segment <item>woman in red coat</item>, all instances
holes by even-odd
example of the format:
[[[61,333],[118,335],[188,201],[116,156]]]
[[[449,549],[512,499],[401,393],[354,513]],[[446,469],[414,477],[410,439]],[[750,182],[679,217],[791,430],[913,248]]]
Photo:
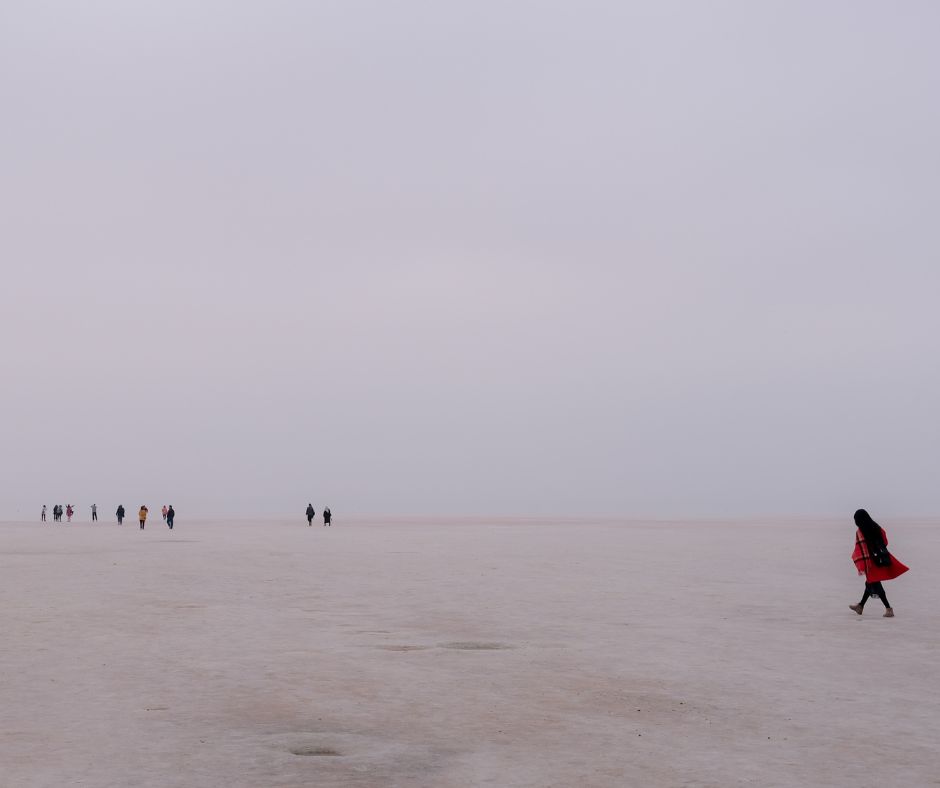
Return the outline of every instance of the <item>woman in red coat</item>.
[[[867,598],[878,595],[885,607],[884,617],[894,617],[894,612],[887,599],[882,581],[894,579],[910,569],[887,551],[888,540],[885,531],[871,517],[865,509],[859,509],[853,516],[857,527],[855,548],[851,556],[860,575],[864,575],[866,579],[865,591],[860,602],[849,607],[859,615],[862,615]]]

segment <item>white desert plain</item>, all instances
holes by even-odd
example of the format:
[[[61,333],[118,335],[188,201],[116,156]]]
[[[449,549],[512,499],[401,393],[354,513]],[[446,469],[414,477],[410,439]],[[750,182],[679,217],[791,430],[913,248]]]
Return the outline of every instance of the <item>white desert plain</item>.
[[[696,788],[842,786],[855,788],[940,786],[940,605],[932,571],[940,565],[940,522],[875,516],[888,530],[892,549],[912,570],[885,587],[898,617],[886,620],[876,598],[860,618],[848,609],[864,587],[850,561],[855,527],[849,513],[841,520],[754,520],[741,522],[357,520],[307,528],[304,519],[234,522],[179,520],[172,533],[153,515],[143,534],[135,523],[0,524],[2,587],[0,664],[0,784],[5,788],[211,788],[552,786]]]

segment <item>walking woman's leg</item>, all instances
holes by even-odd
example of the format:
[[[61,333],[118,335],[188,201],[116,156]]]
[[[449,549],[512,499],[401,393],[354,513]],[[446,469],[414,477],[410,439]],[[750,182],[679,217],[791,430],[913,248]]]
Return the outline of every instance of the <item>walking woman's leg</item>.
[[[880,598],[886,609],[890,609],[892,607],[889,603],[883,586],[881,582],[872,584],[872,595],[876,595]]]
[[[866,583],[863,595],[859,603],[849,606],[851,610],[852,610],[861,616],[863,613],[864,606],[871,593],[871,584]]]

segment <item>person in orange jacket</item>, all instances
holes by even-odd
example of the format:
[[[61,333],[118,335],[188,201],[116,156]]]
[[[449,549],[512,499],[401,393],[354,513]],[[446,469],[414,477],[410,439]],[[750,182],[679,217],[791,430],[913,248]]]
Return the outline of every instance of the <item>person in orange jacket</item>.
[[[139,512],[139,518],[140,530],[144,530],[148,512],[148,508],[144,505],[141,505]]]

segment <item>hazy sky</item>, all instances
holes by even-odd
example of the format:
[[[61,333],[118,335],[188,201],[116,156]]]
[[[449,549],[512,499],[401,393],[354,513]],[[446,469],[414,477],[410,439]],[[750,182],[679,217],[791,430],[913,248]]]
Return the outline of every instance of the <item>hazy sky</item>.
[[[302,512],[308,500],[337,512],[599,514],[848,513],[863,504],[880,514],[939,512],[940,188],[940,5],[933,2],[642,2],[259,0],[68,1],[2,0],[0,4],[0,316],[3,340],[0,513],[33,517],[42,503],[175,505],[182,514]]]

